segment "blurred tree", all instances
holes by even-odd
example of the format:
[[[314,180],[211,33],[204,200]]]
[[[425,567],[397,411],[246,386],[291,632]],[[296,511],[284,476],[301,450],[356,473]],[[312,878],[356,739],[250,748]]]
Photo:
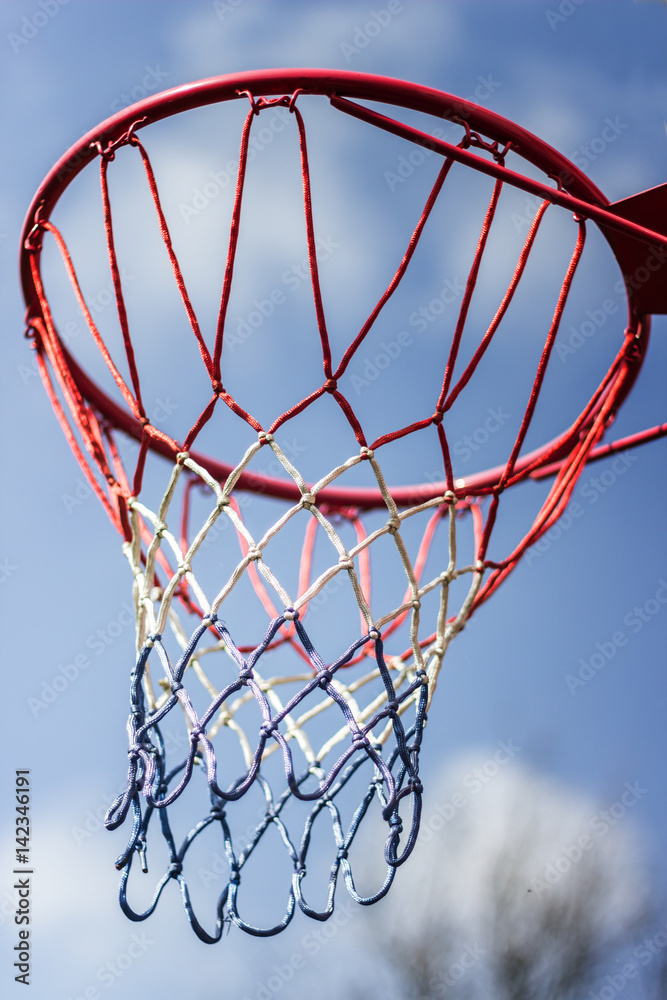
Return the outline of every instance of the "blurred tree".
[[[426,800],[418,846],[385,900],[367,914],[376,953],[375,969],[388,969],[388,979],[375,990],[366,983],[363,995],[387,997],[389,989],[405,1000],[567,1000],[596,997],[610,971],[620,980],[618,957],[641,972],[635,932],[646,928],[650,910],[637,840],[629,813],[645,791],[639,783],[626,785],[602,807],[517,765],[503,746],[489,757],[459,761]],[[657,980],[662,959],[656,954],[650,974]]]

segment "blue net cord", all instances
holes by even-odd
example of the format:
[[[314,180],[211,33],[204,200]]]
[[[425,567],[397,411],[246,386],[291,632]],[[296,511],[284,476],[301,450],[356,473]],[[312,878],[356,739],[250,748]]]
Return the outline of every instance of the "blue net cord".
[[[155,649],[163,663],[170,664],[160,636],[154,634],[141,650],[131,682],[130,748],[127,787],[111,806],[105,822],[108,829],[118,828],[132,812],[132,829],[127,847],[116,863],[121,870],[120,901],[124,913],[133,920],[143,920],[152,914],[165,887],[173,878],[178,881],[186,914],[198,938],[210,944],[220,939],[226,922],[232,922],[248,933],[259,936],[276,935],[290,923],[297,905],[308,917],[326,921],[334,911],[334,897],[341,868],[349,895],[365,906],[378,901],[390,888],[396,868],[408,858],[416,842],[421,811],[422,786],[418,776],[420,750],[428,699],[428,680],[424,670],[416,670],[414,680],[397,695],[384,656],[382,637],[375,631],[359,638],[333,663],[325,666],[292,608],[272,621],[262,643],[246,658],[239,652],[223,622],[211,614],[197,631],[172,672],[172,689],[168,699],[155,713],[146,710],[142,681],[149,657]],[[197,717],[182,680],[200,639],[213,625],[239,667],[237,679],[225,687],[190,731],[190,746],[186,757],[167,772],[166,752],[159,725],[180,702],[193,719]],[[279,728],[285,717],[318,689],[323,689],[340,711],[351,734],[349,743],[312,792],[301,787],[320,769],[318,761],[296,775],[291,747]],[[293,865],[293,875],[282,921],[263,929],[245,920],[238,911],[242,869],[271,825],[276,828]],[[218,784],[218,764],[212,743],[206,738],[206,728],[222,704],[242,687],[251,690],[263,717],[252,762],[245,773],[225,789]],[[254,668],[280,628],[291,620],[316,672],[280,712],[275,712],[254,675]],[[183,868],[187,853],[203,831],[218,823],[230,875],[217,899],[215,932],[209,934],[195,914]],[[361,726],[332,682],[337,672],[346,665],[357,650],[372,641],[377,665],[387,696],[385,705]],[[377,798],[388,832],[385,845],[386,875],[380,889],[365,897],[357,892],[348,853],[372,802]],[[318,912],[305,899],[302,883],[307,876],[307,859],[314,821],[325,809],[329,811],[337,852],[330,871],[326,907]],[[149,828],[156,811],[169,852],[169,865],[157,885],[151,904],[138,913],[128,901],[128,882],[136,854],[145,870]],[[201,760],[210,791],[211,811],[192,828],[178,848],[169,821],[169,808],[184,791]],[[235,849],[227,810],[257,782],[266,799],[266,813],[241,851]],[[372,771],[367,790],[345,832],[336,800],[356,772],[364,766]],[[277,800],[262,773],[261,763],[268,740],[274,740],[282,751],[286,787]],[[314,804],[306,819],[298,847],[280,816],[291,798]],[[395,745],[386,757],[372,731],[387,721],[391,724]],[[402,704],[415,702],[415,720],[406,733],[399,711]],[[401,812],[407,802],[412,803],[407,837],[401,848],[404,825]]]

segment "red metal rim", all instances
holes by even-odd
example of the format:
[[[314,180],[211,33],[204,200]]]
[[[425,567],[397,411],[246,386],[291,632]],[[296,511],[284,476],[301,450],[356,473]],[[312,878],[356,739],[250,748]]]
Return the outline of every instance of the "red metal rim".
[[[512,142],[513,151],[558,182],[563,191],[585,203],[604,209],[609,203],[600,190],[569,160],[531,133],[487,109],[438,90],[382,76],[317,69],[287,69],[225,75],[178,87],[145,99],[102,122],[68,150],[45,177],[30,206],[23,228],[20,263],[22,285],[29,318],[39,314],[39,302],[29,263],[30,256],[41,252],[29,243],[37,223],[48,220],[62,193],[84,167],[98,156],[95,144],[113,142],[133,126],[137,131],[153,123],[188,110],[230,100],[247,100],[246,91],[254,98],[293,94],[297,90],[310,94],[371,101],[432,114],[441,119],[463,118],[470,128],[499,143]],[[115,427],[140,440],[142,428],[132,415],[103,392],[71,358],[71,371],[82,393]],[[637,376],[646,350],[650,323],[648,317],[634,315],[629,301],[630,322],[636,329],[636,363],[626,367],[622,384],[616,387],[617,408],[624,401]],[[385,505],[380,491],[369,489],[343,489],[330,487],[320,492],[320,501],[337,506],[350,506],[366,509]],[[536,469],[542,455],[552,463],[566,456],[580,437],[568,431],[517,461],[514,473]],[[295,483],[245,473],[237,486],[291,500],[299,500],[300,493]],[[395,487],[390,491],[398,504],[410,504],[444,493],[445,482]],[[500,480],[504,467],[496,467],[457,482],[462,496],[491,491]],[[192,453],[218,481],[227,477],[233,468],[211,457]],[[173,459],[173,454],[154,441],[151,446]]]

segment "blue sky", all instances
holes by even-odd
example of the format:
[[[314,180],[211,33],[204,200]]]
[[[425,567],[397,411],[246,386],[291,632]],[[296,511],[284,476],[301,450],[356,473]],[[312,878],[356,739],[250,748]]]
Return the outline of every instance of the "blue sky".
[[[577,163],[612,202],[665,181],[667,8],[656,2],[503,2],[271,3],[266,0],[176,3],[11,0],[0,12],[3,186],[0,195],[0,278],[5,321],[0,399],[3,468],[0,595],[5,686],[1,793],[10,804],[16,768],[32,770],[35,867],[33,995],[37,1000],[117,993],[132,998],[160,985],[166,995],[181,995],[197,969],[203,995],[240,998],[257,994],[256,982],[296,953],[309,955],[305,967],[294,970],[293,996],[335,988],[335,976],[322,987],[322,971],[354,952],[354,919],[321,951],[301,944],[311,925],[299,914],[285,935],[259,942],[235,931],[210,950],[192,937],[174,892],[146,924],[130,924],[117,908],[114,861],[124,835],[104,833],[97,818],[123,781],[127,692],[132,656],[129,575],[115,533],[82,479],[35,374],[23,330],[23,310],[15,263],[23,218],[36,188],[57,158],[85,132],[134,99],[209,76],[279,66],[329,67],[407,79],[479,102],[533,132]],[[667,878],[662,848],[667,830],[665,802],[665,641],[667,612],[656,596],[667,576],[664,511],[665,443],[660,442],[585,469],[568,517],[528,556],[450,649],[427,730],[422,767],[426,782],[461,753],[481,753],[507,739],[521,747],[521,763],[602,807],[616,800],[628,781],[648,788],[626,819],[643,843],[645,864],[662,896]],[[590,234],[588,280],[579,287],[553,363],[559,378],[543,425],[549,435],[555,415],[583,390],[622,334],[625,318],[614,265],[603,241]],[[376,186],[352,192],[368,228],[337,213],[336,151],[331,138],[313,126],[314,139],[332,148],[321,205],[322,235],[343,246],[331,256],[331,287],[352,277],[359,297],[382,270],[383,211],[407,220],[409,198],[426,183],[426,171],[392,190],[390,174],[399,158],[377,156]],[[613,430],[616,437],[663,421],[667,321],[656,316],[647,363]],[[205,171],[189,148],[168,149],[159,143],[164,181],[189,205]],[[14,842],[12,822],[2,828],[3,971],[10,997],[17,991],[8,971],[14,938],[9,891]],[[196,270],[197,222],[180,209],[181,231],[202,300],[210,279],[205,264]],[[530,484],[518,498],[505,528],[509,539],[524,527],[540,487]],[[79,658],[72,680],[43,712],[30,707],[54,677]],[[489,378],[481,406],[511,410],[504,380]],[[584,341],[575,332],[603,302],[612,302],[596,335]],[[85,241],[88,221],[72,203],[75,239]],[[469,460],[492,466],[500,437]],[[134,958],[122,975],[99,972],[126,953]],[[445,274],[456,275],[457,244],[443,250]],[[269,292],[274,283],[269,243],[260,292]],[[571,681],[585,664],[605,662],[584,684]],[[356,303],[352,295],[331,307],[342,323]],[[180,402],[178,378],[165,372],[167,393]],[[376,387],[394,389],[398,368]],[[385,6],[380,30],[365,28]],[[357,402],[374,412],[362,391]],[[547,253],[539,275],[550,272]]]

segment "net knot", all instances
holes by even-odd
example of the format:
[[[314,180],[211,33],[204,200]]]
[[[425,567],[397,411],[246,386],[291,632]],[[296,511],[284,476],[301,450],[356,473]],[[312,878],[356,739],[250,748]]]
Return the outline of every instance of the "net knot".
[[[277,728],[275,720],[271,719],[263,722],[259,728],[260,735],[266,737],[267,739],[273,736]]]
[[[152,745],[138,742],[135,742],[128,747],[128,757],[132,760],[136,760],[140,757],[142,753],[146,753],[150,755],[154,755],[156,751]]]
[[[423,794],[423,786],[419,778],[415,777],[409,781],[407,787],[409,792],[417,794]]]
[[[240,881],[240,873],[237,868],[233,868],[230,873],[229,878],[229,884],[239,885]]]
[[[394,812],[389,818],[387,822],[389,826],[393,828],[394,832],[399,834],[402,832],[403,826],[402,820],[400,816],[397,812]]]
[[[324,384],[324,388],[326,392],[332,393],[336,391],[338,384],[336,378],[328,378]]]
[[[371,629],[369,633],[369,639],[376,641],[380,639],[380,632],[376,629]]]
[[[249,546],[246,558],[250,561],[255,561],[261,559],[262,555],[261,549],[257,545]]]
[[[152,648],[155,644],[160,642],[163,636],[159,633],[155,633],[153,634],[149,634],[146,638],[145,644],[145,648]]]
[[[338,849],[337,856],[337,860],[341,861],[348,859],[348,848],[343,845]]]
[[[179,691],[183,689],[183,686],[181,682],[176,680],[171,684],[170,688],[172,694],[176,695]]]
[[[143,430],[146,426],[150,425],[151,422],[149,418],[145,416],[144,416],[139,419],[139,423]]]
[[[306,509],[311,510],[315,503],[315,498],[312,493],[308,492],[304,492],[301,497],[301,505]]]
[[[323,670],[318,673],[318,683],[321,688],[325,689],[332,680],[334,676],[329,668]]]
[[[295,621],[298,617],[298,612],[293,608],[287,608],[283,613],[283,618],[287,621]]]
[[[218,621],[217,614],[212,613],[205,616],[202,620],[202,625],[207,628],[212,626]]]
[[[202,727],[195,726],[190,730],[189,737],[192,744],[195,748],[205,731]]]
[[[444,417],[444,413],[438,410],[436,410],[431,419],[433,424],[437,426],[442,423]]]
[[[339,567],[346,570],[352,570],[354,565],[353,560],[346,553],[345,555],[340,556],[338,563]]]
[[[367,736],[363,731],[359,730],[353,730],[351,734],[353,744],[356,744],[360,746],[369,746],[369,742]]]
[[[182,465],[188,460],[190,456],[188,451],[182,451],[177,453],[176,460],[177,464]]]
[[[212,381],[212,389],[215,395],[218,396],[222,395],[224,393],[224,389],[221,381],[216,379]]]
[[[168,869],[168,876],[172,878],[177,879],[182,872],[182,862],[178,861],[173,861],[170,865]]]
[[[216,804],[211,807],[210,814],[213,819],[218,820],[222,820],[225,816],[225,810],[221,804]]]
[[[371,449],[366,446],[362,446],[360,450],[360,454],[362,459],[371,459],[374,457],[374,453]]]
[[[386,522],[386,526],[390,534],[394,535],[401,527],[401,522],[398,516],[394,515]]]

